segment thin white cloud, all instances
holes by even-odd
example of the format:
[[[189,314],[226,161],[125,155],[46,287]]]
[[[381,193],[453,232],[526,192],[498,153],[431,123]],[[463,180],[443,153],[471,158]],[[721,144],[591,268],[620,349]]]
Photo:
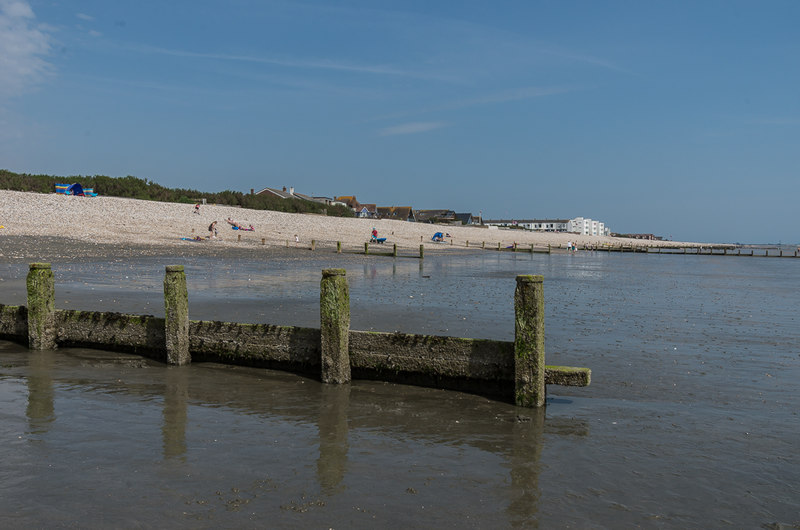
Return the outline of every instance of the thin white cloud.
[[[29,4],[20,0],[0,0],[0,100],[21,94],[30,87],[41,81],[52,68],[45,59],[51,48],[49,35],[36,25],[35,16]]]
[[[78,18],[87,21],[93,21],[96,19],[95,18],[89,15],[82,13],[77,13],[76,16]]]
[[[436,79],[444,79],[442,75],[415,72],[379,65],[361,65],[335,60],[306,60],[300,59],[242,55],[238,55],[219,53],[194,52],[183,50],[168,49],[150,46],[132,46],[128,48],[143,53],[151,53],[181,57],[267,64],[294,68],[315,69],[336,70],[356,73]]]
[[[572,91],[572,88],[563,86],[531,86],[502,91],[477,97],[456,100],[448,104],[443,105],[440,109],[449,110],[475,106],[524,100],[560,94]]]
[[[426,132],[444,127],[448,124],[441,122],[413,122],[411,123],[402,124],[382,129],[378,132],[380,136],[385,136],[411,134]]]
[[[94,30],[90,30],[89,33],[90,36],[95,37],[99,37],[103,35],[101,32]]]
[[[490,93],[480,96],[459,99],[455,98],[448,102],[433,106],[424,107],[406,111],[376,116],[365,121],[379,121],[437,112],[457,110],[477,106],[505,103],[555,95],[571,92],[577,90],[575,87],[565,86],[529,86]]]

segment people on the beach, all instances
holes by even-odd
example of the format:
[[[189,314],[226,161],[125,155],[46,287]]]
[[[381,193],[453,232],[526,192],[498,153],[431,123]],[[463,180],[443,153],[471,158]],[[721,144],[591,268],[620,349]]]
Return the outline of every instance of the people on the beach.
[[[254,231],[254,227],[251,223],[248,227],[244,227],[243,225],[229,217],[226,221],[232,228],[233,229],[237,230]]]
[[[299,238],[297,234],[294,235],[295,241],[295,245],[296,247],[299,243]]]
[[[208,228],[209,232],[209,238],[216,238],[217,236],[217,221],[213,221],[209,226]]]
[[[200,204],[198,203],[196,203],[194,207],[194,213],[199,215],[200,213]]]

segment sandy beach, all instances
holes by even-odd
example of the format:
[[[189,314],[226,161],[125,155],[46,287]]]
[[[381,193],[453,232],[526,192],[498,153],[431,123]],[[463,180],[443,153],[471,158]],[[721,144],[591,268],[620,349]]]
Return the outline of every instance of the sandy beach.
[[[576,242],[579,249],[585,245],[694,246],[698,243],[647,241],[611,237],[583,236],[564,233],[546,233],[467,226],[436,225],[389,220],[355,219],[248,209],[218,205],[201,205],[199,214],[195,214],[193,204],[169,203],[111,197],[88,197],[6,191],[0,197],[0,241],[3,236],[47,236],[72,239],[97,244],[130,245],[174,248],[187,247],[215,248],[232,246],[249,247],[262,246],[272,247],[309,248],[313,239],[318,249],[335,248],[337,241],[341,241],[344,250],[362,249],[374,226],[388,245],[397,244],[399,250],[416,250],[424,243],[426,251],[463,250],[469,241],[470,247],[479,247],[484,242],[489,247],[516,245],[542,247],[563,245],[570,241]],[[227,222],[228,217],[245,226],[254,225],[254,231],[233,230]],[[438,231],[450,234],[444,243],[434,243],[430,237]],[[218,237],[207,240],[209,225],[217,220]],[[199,242],[182,240],[199,236],[204,240]]]

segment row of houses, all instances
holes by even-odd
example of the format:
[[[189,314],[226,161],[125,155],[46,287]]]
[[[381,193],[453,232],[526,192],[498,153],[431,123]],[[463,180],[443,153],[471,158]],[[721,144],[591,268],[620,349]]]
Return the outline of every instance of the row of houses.
[[[409,206],[378,206],[372,203],[360,203],[355,196],[343,196],[333,197],[311,196],[295,192],[293,187],[280,189],[265,188],[257,192],[251,189],[251,193],[260,194],[269,194],[286,199],[293,198],[317,202],[328,205],[341,205],[351,208],[357,217],[373,219],[390,219],[414,222],[446,223],[457,224],[475,224],[476,220],[471,213],[457,213],[452,210],[415,210]]]
[[[572,219],[541,219],[519,220],[484,220],[483,224],[490,226],[505,227],[516,227],[534,231],[551,232],[564,232],[585,235],[605,236],[610,235],[610,230],[603,222],[583,217],[577,217]]]
[[[317,202],[328,205],[341,205],[351,208],[357,217],[372,219],[390,219],[414,222],[466,225],[480,224],[489,226],[521,228],[534,231],[553,232],[566,232],[584,235],[610,235],[610,230],[603,222],[583,217],[578,217],[571,219],[494,220],[484,220],[469,213],[458,213],[450,209],[416,210],[409,206],[378,206],[372,203],[360,203],[355,196],[339,196],[335,197],[311,196],[295,192],[294,187],[280,189],[265,188],[257,192],[250,191],[257,194],[271,194],[284,199],[293,198]]]

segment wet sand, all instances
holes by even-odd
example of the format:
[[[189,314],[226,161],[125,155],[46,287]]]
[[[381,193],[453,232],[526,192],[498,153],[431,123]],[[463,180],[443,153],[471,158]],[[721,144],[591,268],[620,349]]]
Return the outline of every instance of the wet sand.
[[[235,527],[271,524],[287,527],[681,527],[789,527],[800,524],[800,467],[797,422],[800,405],[800,357],[794,282],[800,262],[651,254],[591,253],[540,255],[487,252],[443,252],[421,261],[283,249],[272,259],[241,249],[213,256],[98,246],[82,252],[69,241],[47,239],[16,247],[15,257],[0,259],[3,301],[16,292],[24,304],[24,279],[29,261],[53,261],[58,307],[160,314],[164,265],[183,261],[190,281],[190,318],[312,325],[318,317],[320,268],[344,266],[351,286],[352,327],[510,340],[513,336],[513,294],[515,274],[544,274],[547,363],[593,368],[590,388],[549,387],[546,411],[536,412],[469,394],[361,381],[341,389],[293,374],[198,363],[179,371],[132,356],[72,348],[36,355],[0,340],[0,403],[5,419],[0,425],[0,457],[4,462],[0,484],[0,525],[9,526],[140,527],[168,523],[177,527]]]

